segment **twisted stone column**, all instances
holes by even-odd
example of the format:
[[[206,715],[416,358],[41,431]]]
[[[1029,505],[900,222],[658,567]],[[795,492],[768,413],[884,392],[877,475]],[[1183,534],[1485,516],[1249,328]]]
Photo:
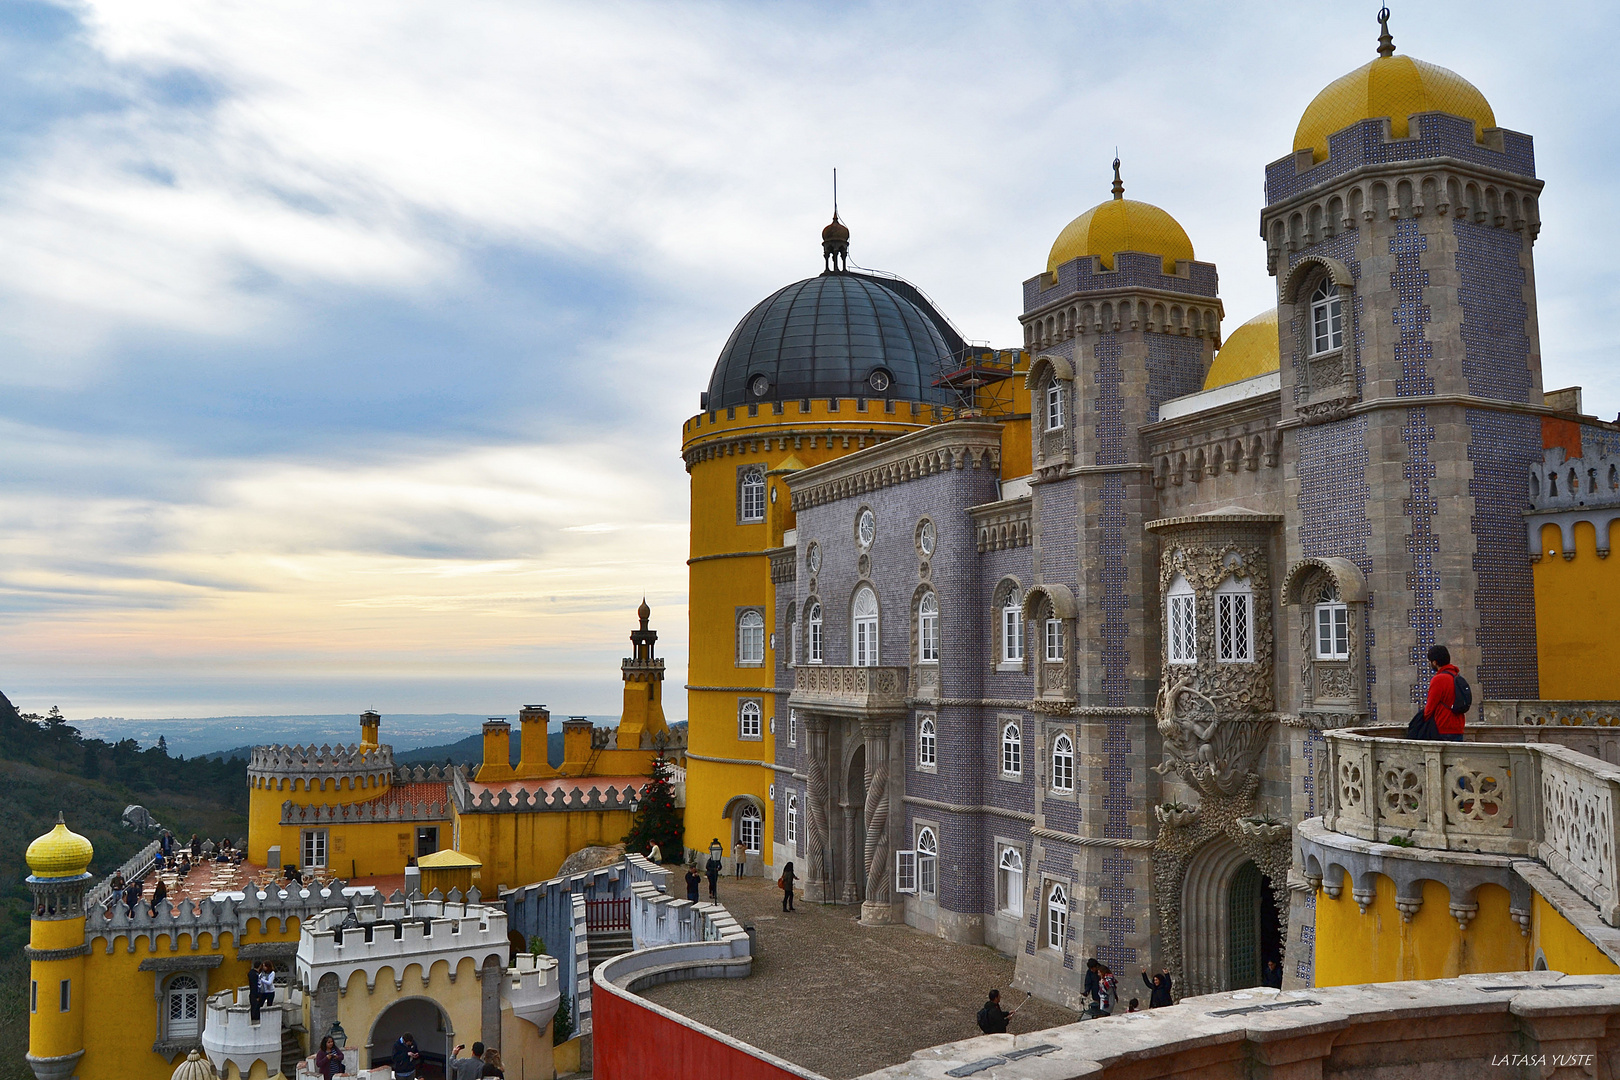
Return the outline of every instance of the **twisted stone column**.
[[[865,721],[863,725],[866,788],[864,857],[866,872],[866,902],[863,906],[862,920],[866,922],[888,922],[890,917],[892,860],[889,826],[888,762],[890,725],[887,721]]]
[[[843,903],[853,905],[861,902],[859,875],[857,868],[860,864],[861,853],[860,842],[860,834],[856,824],[856,807],[846,802],[842,804],[845,842],[845,877],[841,898]]]
[[[805,719],[809,742],[806,850],[808,864],[806,881],[815,887],[816,896],[805,898],[825,901],[831,899],[830,879],[828,861],[828,812],[829,806],[827,758],[828,720],[813,714]]]

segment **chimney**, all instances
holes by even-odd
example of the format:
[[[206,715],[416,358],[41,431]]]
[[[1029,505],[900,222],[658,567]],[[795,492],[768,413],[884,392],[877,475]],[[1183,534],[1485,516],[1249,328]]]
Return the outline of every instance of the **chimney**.
[[[564,739],[564,761],[560,771],[569,776],[582,776],[587,768],[592,750],[593,725],[586,716],[571,716],[563,723]]]
[[[527,705],[520,710],[520,760],[516,774],[520,778],[545,777],[553,774],[548,761],[549,712],[543,705]]]
[[[477,782],[500,782],[514,778],[510,760],[510,724],[503,718],[491,718],[483,726],[483,740],[484,746],[483,763],[476,776]]]
[[[360,715],[361,738],[360,745],[362,750],[376,749],[379,745],[378,736],[381,716],[375,711],[367,710]]]

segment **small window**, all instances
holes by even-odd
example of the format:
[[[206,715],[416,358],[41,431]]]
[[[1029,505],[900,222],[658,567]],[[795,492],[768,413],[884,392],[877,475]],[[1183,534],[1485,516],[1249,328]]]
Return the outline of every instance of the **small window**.
[[[1063,631],[1062,620],[1055,618],[1048,618],[1045,622],[1045,661],[1053,663],[1062,661],[1064,657],[1063,642]]]
[[[917,542],[920,553],[925,557],[930,557],[934,552],[937,542],[937,531],[933,520],[924,518],[919,524]]]
[[[878,604],[876,596],[871,587],[863,586],[856,593],[852,607],[852,661],[854,666],[861,667],[877,666],[879,662],[879,625]]]
[[[170,1041],[176,1041],[196,1038],[201,1030],[200,987],[197,979],[188,975],[177,975],[169,981],[166,993],[166,1026],[167,1036]]]
[[[998,909],[1009,915],[1020,917],[1023,913],[1023,887],[1024,869],[1022,856],[1018,848],[1003,846],[999,860],[997,875]]]
[[[1054,882],[1049,887],[1047,902],[1047,923],[1046,946],[1051,949],[1062,950],[1066,936],[1068,911],[1067,893],[1062,885]]]
[[[789,709],[789,745],[794,746],[797,742],[797,714],[795,709]]]
[[[917,852],[913,850],[896,851],[895,892],[912,895],[917,892]]]
[[[1253,595],[1249,585],[1229,576],[1216,591],[1216,660],[1222,663],[1250,663],[1254,661],[1253,622]]]
[[[1318,285],[1311,298],[1312,350],[1314,356],[1343,348],[1343,323],[1341,298],[1337,287],[1327,278]]]
[[[765,637],[763,614],[753,609],[742,612],[738,617],[737,630],[737,663],[741,666],[757,666],[764,663]]]
[[[920,895],[933,896],[937,893],[937,842],[932,828],[924,827],[918,831],[916,852],[917,864],[917,884]]]
[[[739,820],[739,840],[748,854],[759,854],[762,849],[762,817],[758,808],[751,804],[747,804],[742,809]]]
[[[1185,577],[1178,575],[1167,593],[1167,627],[1168,661],[1172,664],[1196,664],[1196,598],[1193,590]]]
[[[822,610],[820,602],[812,602],[808,610],[807,622],[808,636],[807,662],[811,664],[821,664],[823,660],[823,633]]]
[[[327,830],[305,830],[302,835],[303,858],[302,865],[305,869],[324,869],[327,865]]]
[[[806,567],[809,574],[813,576],[819,573],[821,566],[821,550],[819,544],[811,543],[807,549],[806,558]]]
[[[1051,789],[1056,792],[1072,792],[1074,785],[1074,754],[1072,742],[1067,734],[1059,734],[1053,744]]]
[[[875,539],[875,514],[869,509],[864,509],[859,512],[857,523],[857,539],[862,550],[870,548]]]
[[[1018,723],[1009,723],[1003,728],[1001,746],[1001,770],[1004,775],[1015,777],[1021,776],[1021,729]]]
[[[439,850],[439,829],[436,825],[426,827],[419,827],[415,830],[416,836],[415,854],[419,858],[434,854]]]
[[[793,666],[798,663],[800,654],[800,627],[798,622],[796,605],[790,604],[787,609],[785,621],[788,629],[788,655],[786,659],[789,666]]]
[[[30,1013],[37,1013],[38,1009],[38,984],[37,980],[31,980],[30,989]]]
[[[762,708],[759,702],[751,700],[742,702],[739,712],[739,738],[755,740],[762,738]]]
[[[937,739],[935,721],[930,717],[926,717],[920,720],[918,728],[918,763],[920,767],[933,768],[937,763]]]
[[[1046,430],[1050,431],[1062,429],[1064,425],[1063,390],[1061,382],[1054,378],[1047,385],[1045,395],[1046,419]]]
[[[918,661],[924,664],[934,664],[939,662],[939,621],[938,604],[936,594],[931,591],[924,594],[919,603],[918,628]]]
[[[1022,597],[1017,589],[1010,589],[1005,597],[1001,611],[1002,633],[1002,663],[1021,663],[1024,659],[1024,622],[1022,610]]]
[[[1347,660],[1349,656],[1348,606],[1336,599],[1325,599],[1314,607],[1316,654],[1317,660]]]
[[[786,838],[788,843],[797,845],[798,839],[799,805],[796,793],[790,793],[787,800],[786,821]]]
[[[71,1007],[71,980],[65,979],[60,981],[59,994],[59,1011],[65,1013],[70,1011]]]
[[[763,522],[765,515],[765,471],[756,465],[743,470],[740,478],[739,501],[739,519],[745,523]]]

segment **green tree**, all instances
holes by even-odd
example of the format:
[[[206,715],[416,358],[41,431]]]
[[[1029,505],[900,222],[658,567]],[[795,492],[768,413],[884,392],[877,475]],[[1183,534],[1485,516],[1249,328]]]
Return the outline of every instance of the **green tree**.
[[[627,851],[645,854],[655,842],[660,848],[666,860],[678,859],[682,851],[683,824],[675,803],[675,794],[671,780],[671,767],[661,754],[654,760],[649,781],[642,790],[630,833],[624,837]]]

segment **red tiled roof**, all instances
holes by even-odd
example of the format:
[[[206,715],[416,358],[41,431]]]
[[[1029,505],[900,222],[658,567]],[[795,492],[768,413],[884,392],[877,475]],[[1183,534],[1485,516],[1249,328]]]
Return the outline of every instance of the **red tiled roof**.
[[[365,805],[373,805],[380,808],[401,809],[412,804],[422,806],[429,804],[438,804],[446,807],[445,812],[448,817],[448,784],[442,781],[437,782],[421,782],[398,784],[393,785],[386,794],[369,801]]]

